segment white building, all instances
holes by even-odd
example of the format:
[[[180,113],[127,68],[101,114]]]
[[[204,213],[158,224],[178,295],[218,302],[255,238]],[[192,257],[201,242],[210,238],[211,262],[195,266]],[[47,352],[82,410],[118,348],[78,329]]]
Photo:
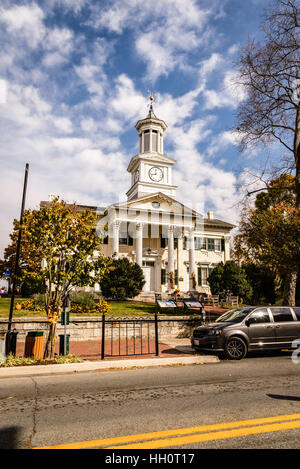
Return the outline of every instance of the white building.
[[[164,154],[163,139],[167,124],[155,116],[152,105],[146,118],[138,121],[135,127],[139,136],[139,153],[132,157],[127,170],[131,175],[131,186],[127,192],[127,201],[102,208],[79,206],[85,208],[96,210],[99,216],[98,232],[104,233],[104,244],[101,252],[106,256],[127,257],[142,267],[146,283],[144,287],[144,292],[174,292],[174,288],[179,288],[181,292],[196,291],[209,294],[208,276],[211,270],[221,261],[225,262],[230,259],[230,250],[229,246],[230,232],[235,225],[214,218],[212,211],[205,217],[176,200],[176,188],[172,180],[172,168],[176,161]]]

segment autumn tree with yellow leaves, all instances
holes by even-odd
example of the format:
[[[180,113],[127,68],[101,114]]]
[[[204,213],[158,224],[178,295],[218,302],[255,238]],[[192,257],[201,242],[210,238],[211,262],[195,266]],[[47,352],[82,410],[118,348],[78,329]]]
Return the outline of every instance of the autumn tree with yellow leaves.
[[[44,301],[49,327],[44,356],[51,359],[54,355],[56,332],[56,326],[61,314],[66,297],[74,286],[94,286],[95,283],[99,283],[110,264],[110,260],[102,256],[100,252],[102,241],[96,234],[95,230],[97,218],[94,212],[87,210],[83,211],[75,204],[70,205],[56,197],[48,205],[37,210],[25,210],[22,225],[22,239],[20,255],[20,265],[18,278],[13,281],[33,281],[41,283],[45,288]],[[15,219],[13,232],[11,236],[12,244],[6,249],[4,262],[7,266],[13,261],[19,228],[19,223]]]
[[[238,233],[235,239],[235,257],[242,262],[256,262],[269,268],[280,277],[283,285],[283,304],[291,306],[295,305],[296,288],[300,262],[300,210],[296,203],[295,178],[289,174],[283,174],[278,178],[271,180],[265,191],[257,194],[254,205],[244,207]]]

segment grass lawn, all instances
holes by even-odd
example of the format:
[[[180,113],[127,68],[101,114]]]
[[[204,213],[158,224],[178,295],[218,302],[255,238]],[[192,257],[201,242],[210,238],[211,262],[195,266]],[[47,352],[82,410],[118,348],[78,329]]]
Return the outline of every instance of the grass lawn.
[[[138,302],[128,301],[121,301],[119,302],[113,301],[109,303],[111,306],[111,312],[107,316],[152,316],[155,312],[156,308],[156,304]],[[21,302],[26,299],[16,298],[14,305],[13,317],[42,317],[43,315],[38,311],[16,310],[15,305]],[[9,314],[10,304],[10,298],[0,298],[0,318],[8,318]],[[89,316],[93,317],[96,314],[90,313],[85,313],[83,314],[72,314],[71,317]],[[166,310],[166,314],[170,314],[174,315],[174,312],[171,310]],[[180,316],[183,312],[181,308],[176,312]]]

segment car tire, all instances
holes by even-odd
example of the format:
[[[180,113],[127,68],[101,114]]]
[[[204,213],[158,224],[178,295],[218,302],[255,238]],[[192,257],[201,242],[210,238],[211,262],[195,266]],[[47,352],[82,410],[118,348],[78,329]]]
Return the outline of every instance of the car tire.
[[[226,357],[232,360],[239,360],[245,357],[245,356],[247,352],[247,346],[244,340],[239,337],[230,337],[227,342],[225,348]]]

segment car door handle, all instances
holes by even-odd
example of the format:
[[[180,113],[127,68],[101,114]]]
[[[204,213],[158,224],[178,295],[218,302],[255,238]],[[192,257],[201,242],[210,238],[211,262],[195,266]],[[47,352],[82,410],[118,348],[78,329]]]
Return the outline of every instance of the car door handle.
[[[275,328],[280,328],[280,325],[276,325]]]

